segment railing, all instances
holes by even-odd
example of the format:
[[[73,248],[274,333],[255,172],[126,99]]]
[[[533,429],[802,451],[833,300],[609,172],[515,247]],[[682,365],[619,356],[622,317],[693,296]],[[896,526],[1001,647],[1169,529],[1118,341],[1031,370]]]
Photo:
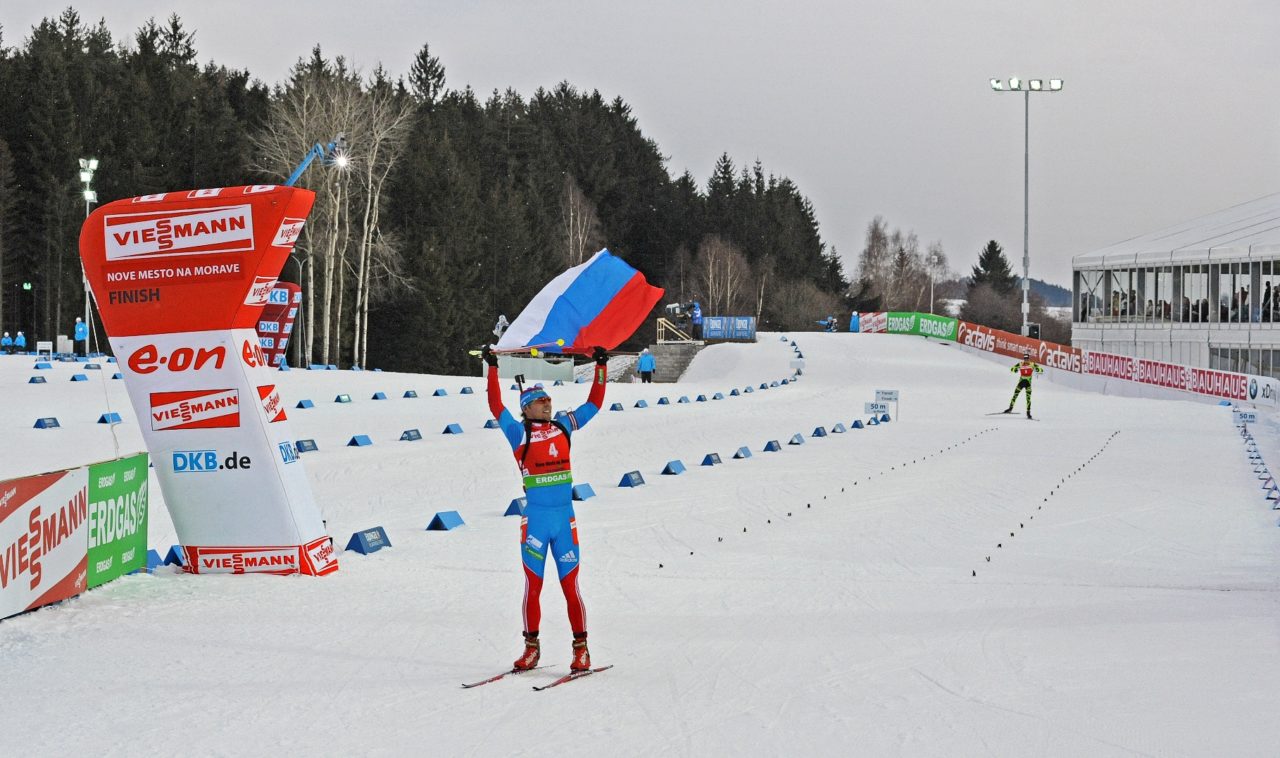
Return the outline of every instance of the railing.
[[[657,318],[657,344],[680,343],[691,343],[695,341],[692,337],[681,330],[673,323],[664,317]]]

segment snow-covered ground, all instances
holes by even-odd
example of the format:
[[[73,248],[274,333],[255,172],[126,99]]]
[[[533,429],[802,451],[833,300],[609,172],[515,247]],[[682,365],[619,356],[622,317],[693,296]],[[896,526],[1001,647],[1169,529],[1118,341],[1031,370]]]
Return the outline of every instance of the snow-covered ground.
[[[288,411],[295,436],[318,441],[303,462],[339,547],[355,529],[384,525],[395,547],[366,557],[347,552],[331,577],[189,576],[168,571],[128,577],[58,606],[0,622],[0,754],[129,755],[158,751],[235,755],[325,754],[526,755],[1275,755],[1280,674],[1280,536],[1226,409],[1196,403],[1111,398],[1036,382],[1036,421],[983,414],[1004,408],[1014,381],[1004,369],[937,342],[887,335],[801,334],[806,371],[797,384],[717,401],[657,406],[658,397],[720,392],[790,376],[791,347],[770,334],[754,345],[719,345],[703,351],[679,385],[609,385],[607,400],[623,402],[625,412],[604,412],[574,440],[575,480],[592,484],[598,496],[577,506],[593,660],[614,670],[540,694],[529,689],[566,672],[570,635],[558,586],[544,589],[543,661],[556,666],[470,691],[458,686],[506,668],[520,648],[518,520],[500,515],[520,490],[514,463],[498,431],[482,429],[487,412],[480,379],[375,373],[293,371],[279,376],[287,406],[310,397],[316,408]],[[121,453],[143,448],[119,381],[68,382],[70,367],[57,366],[46,385],[28,385],[30,358],[1,358],[0,475],[10,477],[113,456],[112,429],[93,423],[109,404],[128,420],[114,429]],[[889,424],[813,439],[813,428],[857,419],[877,388],[901,390],[901,414]],[[149,544],[163,553],[176,537],[154,485]],[[424,532],[432,513],[457,509],[468,523],[452,532]],[[550,389],[558,408],[583,402],[586,384]],[[30,430],[36,416],[58,415],[61,430]],[[649,482],[636,490],[615,486],[633,468]],[[672,458],[689,466],[681,477],[658,474]],[[358,432],[374,438],[370,448],[343,447]],[[422,442],[397,441],[411,426],[423,430]],[[708,452],[720,453],[724,466],[697,466]],[[463,425],[463,435],[440,435],[450,421]],[[760,452],[771,438],[783,442],[782,452]],[[752,449],[750,460],[731,460],[740,445]]]

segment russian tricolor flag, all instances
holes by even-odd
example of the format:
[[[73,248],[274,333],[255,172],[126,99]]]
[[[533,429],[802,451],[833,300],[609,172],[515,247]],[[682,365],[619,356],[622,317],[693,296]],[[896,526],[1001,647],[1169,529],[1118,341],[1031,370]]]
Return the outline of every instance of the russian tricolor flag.
[[[664,293],[663,289],[649,285],[643,275],[605,249],[581,265],[571,268],[554,279],[531,301],[505,332],[496,347],[509,350],[535,346],[545,352],[568,352],[585,353],[595,346],[613,349],[631,336]],[[556,340],[564,340],[564,347],[557,347]]]

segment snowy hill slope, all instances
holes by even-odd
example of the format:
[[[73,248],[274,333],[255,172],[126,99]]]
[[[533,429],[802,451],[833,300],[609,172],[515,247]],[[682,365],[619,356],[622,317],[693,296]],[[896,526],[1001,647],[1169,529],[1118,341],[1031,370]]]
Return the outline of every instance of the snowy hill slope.
[[[607,400],[627,409],[602,412],[573,442],[575,481],[591,483],[599,496],[577,506],[593,659],[615,670],[541,694],[528,688],[566,672],[570,640],[563,599],[553,581],[543,592],[544,662],[558,666],[470,691],[457,686],[502,670],[519,650],[518,519],[500,516],[521,487],[500,432],[481,428],[487,414],[481,379],[364,372],[289,372],[278,375],[295,438],[315,438],[321,450],[302,457],[332,533],[341,547],[354,530],[383,524],[395,547],[366,557],[343,552],[340,572],[324,579],[159,574],[129,577],[59,606],[0,622],[0,681],[25,684],[0,710],[0,735],[37,753],[133,753],[181,744],[202,753],[562,754],[1259,755],[1272,754],[1272,700],[1280,677],[1280,538],[1225,410],[1195,403],[1123,399],[1078,392],[1037,381],[1035,421],[983,413],[1004,408],[1014,381],[1002,368],[938,343],[881,335],[798,334],[808,364],[799,383],[717,401],[657,406],[658,396],[693,398],[790,376],[791,347],[768,334],[756,345],[719,345],[701,352],[680,385],[609,385]],[[127,421],[114,429],[123,452],[142,448],[121,382],[69,383],[69,368],[56,367],[48,385],[25,385],[31,360],[0,357],[0,383],[12,398],[0,414],[3,472],[13,476],[112,456],[111,430],[93,423],[108,401]],[[902,414],[886,425],[813,439],[813,427],[852,422],[878,387],[902,391]],[[150,544],[162,552],[176,539],[154,486]],[[447,534],[422,530],[438,510],[459,510],[468,524]],[[585,384],[549,389],[558,409],[584,401]],[[634,490],[615,486],[633,468],[649,482]],[[42,415],[59,415],[62,430],[28,429]],[[682,477],[659,475],[672,458],[690,468]],[[342,447],[357,432],[373,437],[371,448]],[[709,451],[721,454],[724,466],[696,466]],[[420,442],[396,441],[411,426],[424,432]],[[771,438],[783,442],[781,453],[760,452]],[[464,435],[439,434],[452,421]],[[730,459],[745,444],[753,458]],[[316,408],[292,409],[305,396]]]

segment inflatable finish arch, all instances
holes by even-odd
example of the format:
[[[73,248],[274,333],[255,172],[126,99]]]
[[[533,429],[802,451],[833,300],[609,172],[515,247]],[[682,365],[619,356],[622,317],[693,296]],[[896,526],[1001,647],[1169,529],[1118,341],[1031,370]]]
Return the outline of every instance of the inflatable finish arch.
[[[86,272],[157,473],[157,477],[184,552],[186,571],[325,575],[339,566],[289,432],[285,410],[255,333],[256,322],[315,200],[308,190],[267,185],[173,192],[121,200],[97,208],[83,224],[79,245]]]

